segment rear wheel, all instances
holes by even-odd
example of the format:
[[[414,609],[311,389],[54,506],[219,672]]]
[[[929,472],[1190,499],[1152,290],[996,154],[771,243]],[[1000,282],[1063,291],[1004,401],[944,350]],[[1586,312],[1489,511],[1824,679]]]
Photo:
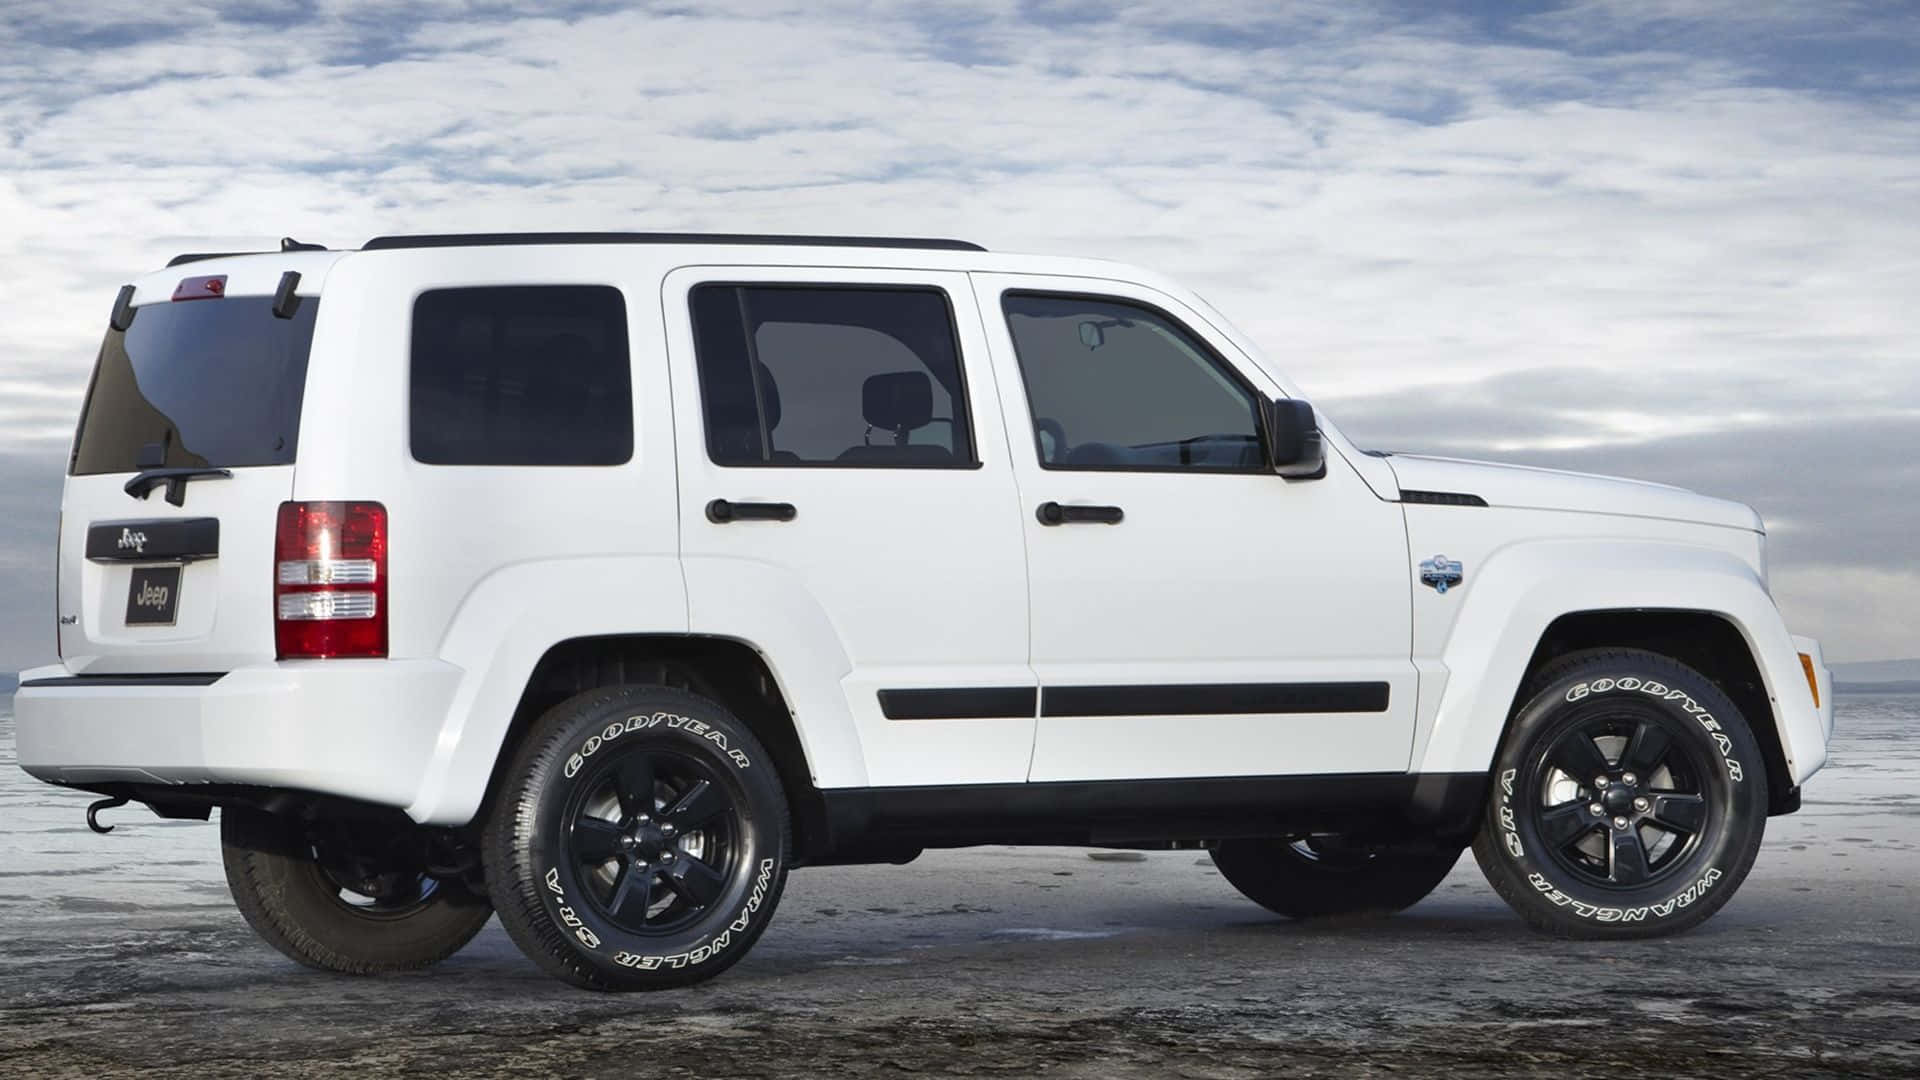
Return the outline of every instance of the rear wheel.
[[[484,837],[487,878],[504,926],[528,956],[550,973],[589,989],[646,990],[688,985],[712,977],[741,958],[765,928],[784,885],[790,841],[786,801],[771,758],[746,726],[717,703],[684,691],[659,687],[623,687],[590,692],[556,706],[540,719],[514,759]]]
[[[228,807],[221,810],[223,860],[230,890],[242,915],[263,939],[290,958],[311,967],[357,975],[401,971],[427,967],[455,953],[476,935],[492,914],[485,893],[469,885],[452,866],[435,873],[436,848],[442,847],[433,834],[384,822],[314,821],[242,807]]]
[[[1349,847],[1338,836],[1310,835],[1296,838],[1222,841],[1211,854],[1222,875],[1247,897],[1281,915],[1298,919],[1353,915],[1386,915],[1402,910],[1427,896],[1445,878],[1460,855],[1458,850],[1439,852],[1378,851]]]
[[[1575,653],[1540,675],[1528,702],[1517,714],[1495,764],[1495,785],[1473,851],[1494,889],[1535,928],[1568,937],[1647,937],[1684,930],[1704,920],[1729,900],[1751,868],[1763,836],[1768,803],[1765,764],[1745,719],[1711,680],[1672,659],[1635,649]]]

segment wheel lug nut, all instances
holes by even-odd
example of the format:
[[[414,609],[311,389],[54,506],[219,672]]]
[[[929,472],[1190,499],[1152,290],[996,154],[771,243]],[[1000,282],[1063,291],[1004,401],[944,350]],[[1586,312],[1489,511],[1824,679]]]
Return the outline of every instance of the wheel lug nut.
[[[1590,804],[1590,811],[1595,816],[1602,816],[1604,812],[1602,805],[1598,802]]]
[[[1627,818],[1623,817],[1616,817],[1612,820],[1616,828],[1625,829],[1629,823]]]

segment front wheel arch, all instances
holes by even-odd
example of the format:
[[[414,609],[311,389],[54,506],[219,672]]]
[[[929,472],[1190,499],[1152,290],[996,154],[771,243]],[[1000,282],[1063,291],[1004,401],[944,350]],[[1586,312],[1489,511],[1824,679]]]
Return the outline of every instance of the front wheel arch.
[[[1497,746],[1504,746],[1520,709],[1538,690],[1542,676],[1568,655],[1599,649],[1635,649],[1657,654],[1685,665],[1710,680],[1740,710],[1757,744],[1766,767],[1770,815],[1785,814],[1798,808],[1797,790],[1790,777],[1773,702],[1745,634],[1724,615],[1698,610],[1597,610],[1574,611],[1558,617],[1542,631],[1515,692]]]

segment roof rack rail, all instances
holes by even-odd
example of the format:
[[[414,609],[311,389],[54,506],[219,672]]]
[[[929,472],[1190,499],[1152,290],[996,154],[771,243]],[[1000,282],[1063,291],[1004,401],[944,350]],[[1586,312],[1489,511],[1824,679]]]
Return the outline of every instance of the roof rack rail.
[[[897,248],[962,251],[986,251],[982,245],[956,239],[836,236],[700,233],[604,232],[531,232],[519,233],[431,234],[378,236],[366,242],[361,250],[379,250],[451,247],[519,245],[658,244],[755,245]]]
[[[169,268],[187,263],[234,256],[274,253],[269,251],[253,251],[249,252],[219,252],[185,253],[174,256],[165,265]],[[279,246],[279,252],[310,251],[323,251],[328,250],[324,245],[300,242],[290,237],[282,237]]]

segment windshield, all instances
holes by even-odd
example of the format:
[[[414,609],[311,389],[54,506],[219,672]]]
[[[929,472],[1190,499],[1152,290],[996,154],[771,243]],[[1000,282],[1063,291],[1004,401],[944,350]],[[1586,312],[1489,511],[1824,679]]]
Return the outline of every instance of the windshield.
[[[294,460],[307,363],[318,301],[304,298],[289,319],[274,317],[271,297],[228,297],[153,304],[138,308],[127,331],[109,330],[101,347],[76,437],[69,471],[76,475],[131,472],[158,464],[170,467],[238,467],[288,464]]]

